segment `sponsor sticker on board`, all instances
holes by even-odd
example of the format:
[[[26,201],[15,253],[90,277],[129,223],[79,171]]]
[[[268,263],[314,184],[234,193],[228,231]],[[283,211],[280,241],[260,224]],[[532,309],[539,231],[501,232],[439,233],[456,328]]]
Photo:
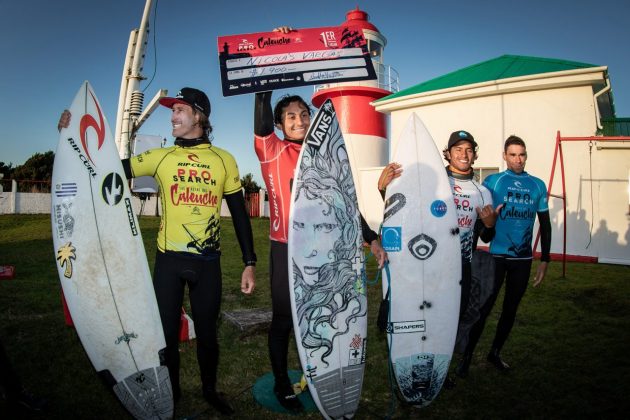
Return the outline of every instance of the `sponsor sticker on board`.
[[[55,196],[59,198],[72,197],[76,196],[77,192],[77,184],[74,182],[69,182],[65,183],[59,183],[55,185]]]
[[[407,321],[393,322],[389,322],[386,331],[393,334],[402,333],[411,333],[426,332],[426,325],[425,320],[417,320],[415,321]]]
[[[402,228],[399,226],[395,227],[382,227],[382,246],[385,251],[390,252],[398,252],[402,250]]]
[[[448,209],[447,205],[444,201],[440,200],[434,200],[431,205],[430,210],[433,216],[438,217],[442,217],[446,214]]]

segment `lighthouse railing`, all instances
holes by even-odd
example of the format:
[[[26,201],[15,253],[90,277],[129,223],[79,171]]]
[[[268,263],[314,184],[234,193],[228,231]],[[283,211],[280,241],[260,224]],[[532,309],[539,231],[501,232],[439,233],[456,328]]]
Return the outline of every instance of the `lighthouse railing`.
[[[314,86],[314,91],[318,92],[319,90],[332,88],[340,86],[368,86],[375,87],[395,93],[400,90],[399,83],[399,76],[397,70],[390,66],[374,61],[373,62],[375,72],[377,76],[376,80],[335,83],[322,84]]]

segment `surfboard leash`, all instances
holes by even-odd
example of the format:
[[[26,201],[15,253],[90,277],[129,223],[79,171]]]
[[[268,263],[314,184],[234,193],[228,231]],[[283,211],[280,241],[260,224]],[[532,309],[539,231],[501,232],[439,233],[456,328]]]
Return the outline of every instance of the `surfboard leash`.
[[[391,325],[391,274],[389,268],[389,262],[385,262],[384,269],[387,276],[388,283],[387,288],[386,297],[388,313],[387,318],[387,324],[386,331],[388,342],[387,350],[388,352],[388,377],[390,388],[390,396],[389,409],[384,419],[390,420],[396,411],[395,383],[392,360],[391,358],[393,341],[392,332],[387,330]]]
[[[370,251],[365,261],[364,260],[363,271],[363,275],[362,273],[363,279],[365,284],[370,286],[377,285],[380,279],[380,276],[382,269],[378,269],[375,277],[374,280],[369,280],[367,277],[366,263],[368,259],[372,256],[374,256],[374,254]],[[386,261],[385,266],[387,263]]]
[[[375,256],[370,250],[364,262],[363,268],[364,278],[366,284],[371,286],[373,285],[377,285],[380,279],[381,271],[384,269],[378,269],[377,272],[375,279],[371,281],[367,280],[367,275],[366,266],[367,260],[371,257],[377,258]],[[381,240],[382,222],[381,223],[378,229],[378,233],[379,241]],[[388,263],[386,260],[385,265],[386,267]],[[377,267],[378,265],[378,261],[376,261],[377,263]]]

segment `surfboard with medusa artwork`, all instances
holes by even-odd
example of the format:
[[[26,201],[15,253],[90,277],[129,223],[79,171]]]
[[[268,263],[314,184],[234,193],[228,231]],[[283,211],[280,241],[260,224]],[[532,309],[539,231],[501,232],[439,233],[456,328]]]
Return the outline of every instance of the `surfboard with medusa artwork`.
[[[314,119],[305,138],[294,179],[289,224],[288,250],[290,290],[294,328],[301,365],[312,396],[322,415],[327,418],[351,418],[358,407],[362,386],[365,366],[367,323],[367,300],[363,273],[364,261],[363,244],[357,196],[347,151],[332,102],[328,100],[321,107]]]

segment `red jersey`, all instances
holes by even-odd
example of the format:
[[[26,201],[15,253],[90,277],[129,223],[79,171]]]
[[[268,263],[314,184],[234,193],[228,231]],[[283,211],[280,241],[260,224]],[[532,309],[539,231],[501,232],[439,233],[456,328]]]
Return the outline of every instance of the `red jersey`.
[[[301,148],[301,144],[281,140],[273,131],[270,135],[262,137],[254,135],[255,150],[261,166],[261,170],[269,197],[270,219],[270,239],[276,241],[287,243],[290,204],[292,183]]]

